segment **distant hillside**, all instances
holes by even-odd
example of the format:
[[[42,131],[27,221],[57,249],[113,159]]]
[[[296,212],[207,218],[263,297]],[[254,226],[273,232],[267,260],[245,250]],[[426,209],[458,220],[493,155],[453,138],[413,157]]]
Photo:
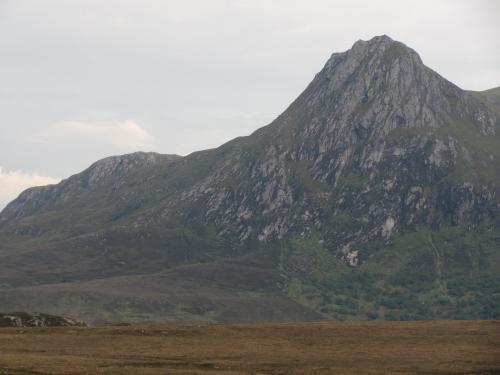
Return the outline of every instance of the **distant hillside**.
[[[86,170],[55,185],[26,190],[0,213],[0,308],[40,311],[73,316],[90,321],[224,322],[385,319],[500,319],[500,101],[497,89],[484,92],[464,91],[424,65],[416,51],[384,35],[365,41],[357,41],[349,51],[334,54],[305,90],[275,121],[246,137],[237,138],[215,149],[198,152],[182,157],[141,152],[100,160]]]

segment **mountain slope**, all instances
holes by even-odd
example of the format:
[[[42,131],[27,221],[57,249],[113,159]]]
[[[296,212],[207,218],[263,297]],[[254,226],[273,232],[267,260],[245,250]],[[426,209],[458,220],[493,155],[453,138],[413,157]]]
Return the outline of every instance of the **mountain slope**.
[[[6,286],[0,306],[19,299],[12,296],[38,294],[53,302],[55,290],[66,298],[99,295],[102,288],[109,295],[130,298],[133,293],[117,286],[116,278],[139,287],[140,295],[156,289],[155,297],[162,299],[147,319],[168,320],[173,314],[180,320],[206,319],[228,321],[224,305],[235,306],[231,313],[234,320],[242,319],[242,301],[252,303],[256,312],[273,302],[285,312],[275,319],[362,318],[499,317],[500,305],[490,300],[500,293],[497,274],[500,267],[499,199],[500,173],[500,106],[495,90],[479,93],[462,90],[425,66],[415,51],[385,36],[357,42],[347,52],[334,54],[301,95],[274,122],[247,137],[238,138],[219,147],[182,157],[139,153],[105,160],[57,185],[27,190],[0,213],[0,283]],[[180,305],[191,311],[202,298],[212,307],[200,314],[177,314]],[[119,300],[106,311],[122,311],[128,303]],[[265,314],[254,320],[273,320],[273,308]],[[135,303],[134,311],[141,313],[143,308],[142,302]],[[98,301],[94,301],[100,312],[107,309]],[[104,314],[106,319],[120,319],[124,317]],[[196,288],[208,288],[197,295]]]

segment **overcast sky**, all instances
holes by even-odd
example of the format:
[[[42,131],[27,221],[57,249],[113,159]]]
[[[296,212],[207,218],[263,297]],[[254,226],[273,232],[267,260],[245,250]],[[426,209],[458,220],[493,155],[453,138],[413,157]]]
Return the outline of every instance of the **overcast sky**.
[[[426,64],[464,89],[481,90],[500,86],[500,0],[364,1],[276,0],[0,0],[0,209],[26,187],[50,183],[80,171],[96,160],[106,156],[140,150],[184,154],[201,149],[214,147],[234,137],[247,134],[271,121],[300,93],[332,53],[346,50],[356,41],[385,33],[417,50]]]

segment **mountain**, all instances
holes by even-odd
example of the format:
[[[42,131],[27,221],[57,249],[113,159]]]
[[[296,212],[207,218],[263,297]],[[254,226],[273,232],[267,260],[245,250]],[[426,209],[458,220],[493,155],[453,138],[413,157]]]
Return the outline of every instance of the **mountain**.
[[[366,41],[358,41],[346,52],[334,53],[301,95],[270,125],[218,147],[184,156],[138,153],[104,159],[57,185],[28,189],[0,213],[0,309],[39,310],[95,321],[223,322],[352,319],[500,318],[500,90],[464,91],[424,65],[416,51],[384,35]]]

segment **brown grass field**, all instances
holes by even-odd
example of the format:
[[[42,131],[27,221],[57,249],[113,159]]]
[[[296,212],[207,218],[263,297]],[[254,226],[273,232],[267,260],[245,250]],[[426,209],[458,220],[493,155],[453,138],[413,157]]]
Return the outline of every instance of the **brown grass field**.
[[[203,375],[222,374],[226,375],[247,374],[376,374],[500,374],[500,321],[430,321],[422,322],[326,323],[188,326],[160,325],[136,326],[109,326],[82,328],[44,328],[30,329],[10,328],[0,329],[0,375],[35,374],[198,374]]]

